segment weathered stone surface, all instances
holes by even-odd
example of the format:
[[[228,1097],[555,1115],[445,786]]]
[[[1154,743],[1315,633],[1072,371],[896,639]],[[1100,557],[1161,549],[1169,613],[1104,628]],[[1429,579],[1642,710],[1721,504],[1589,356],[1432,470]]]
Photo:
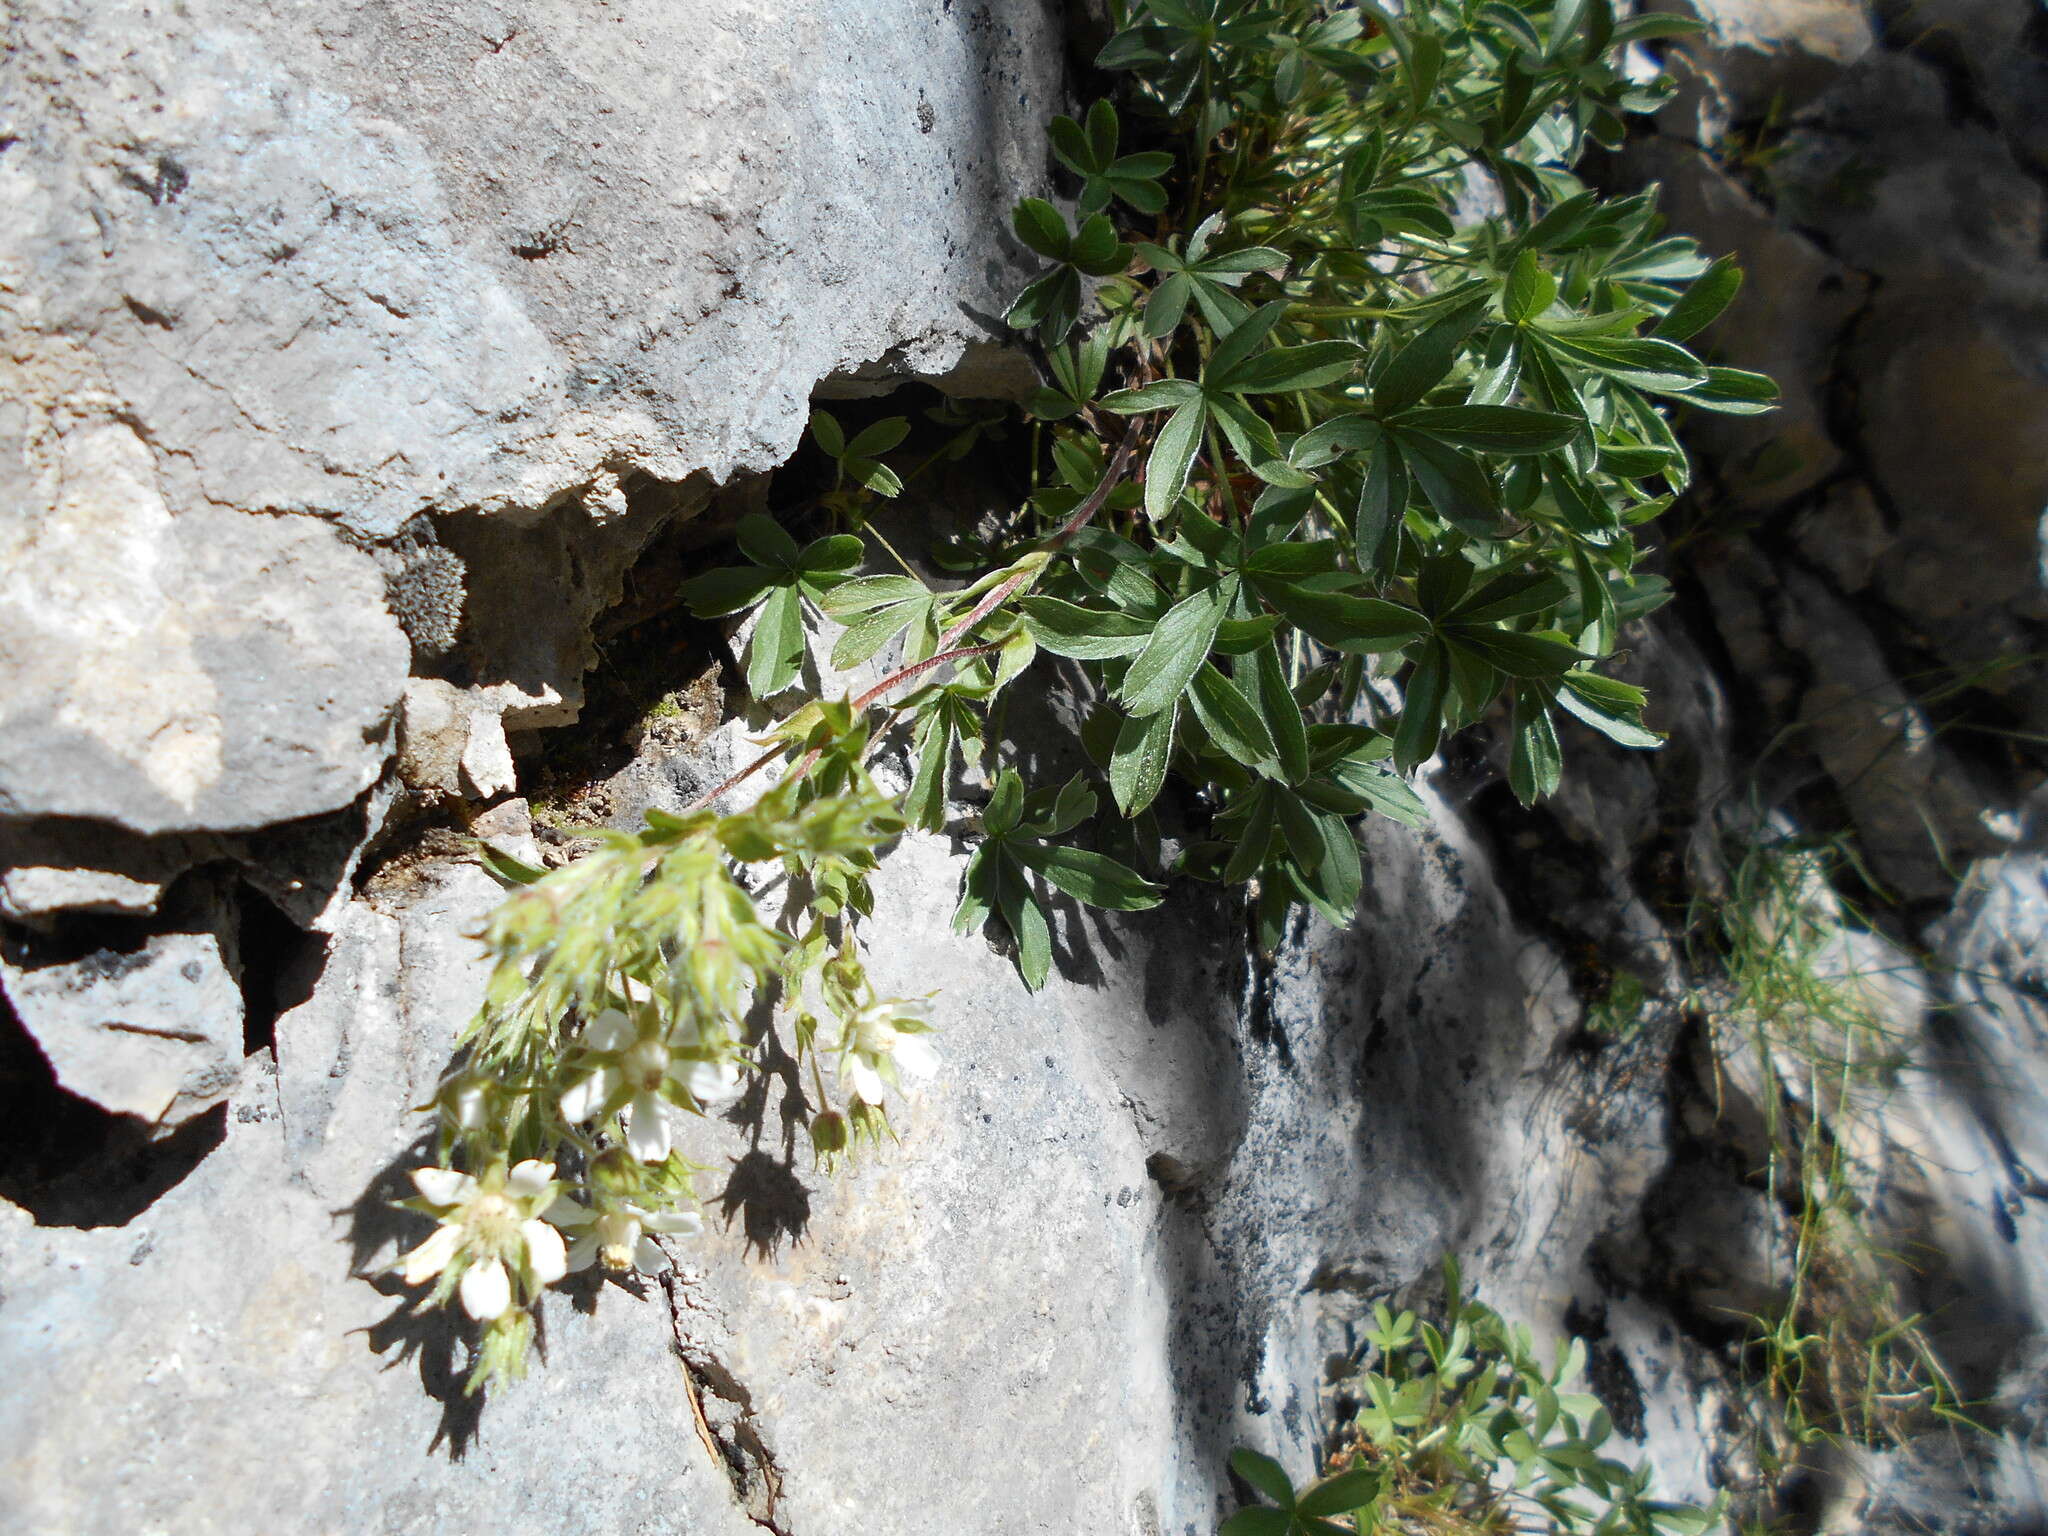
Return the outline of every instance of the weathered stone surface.
[[[77,954],[76,946],[22,936],[0,950],[0,990],[53,1068],[61,1086],[113,1113],[132,1116],[150,1126],[171,1129],[228,1097],[240,1076],[244,1014],[233,909],[215,885],[186,886],[175,918],[132,949],[96,948]]]
[[[82,1229],[37,1225],[27,1209],[0,1206],[0,1290],[10,1375],[39,1386],[0,1395],[0,1522],[12,1529],[120,1536],[135,1532],[347,1531],[454,1534],[532,1528],[565,1533],[732,1536],[754,1533],[695,1431],[661,1299],[563,1297],[546,1319],[552,1359],[523,1390],[479,1408],[463,1396],[459,1340],[439,1321],[415,1318],[393,1283],[357,1277],[419,1223],[386,1207],[419,1125],[406,1111],[429,1092],[478,990],[468,931],[498,892],[478,869],[441,869],[387,911],[357,903],[336,939],[321,991],[280,1023],[278,1065],[259,1052],[233,1094],[224,1141],[181,1183],[127,1224]]]
[[[632,517],[627,482],[767,468],[789,456],[820,380],[975,372],[971,388],[1029,386],[984,357],[1021,275],[1004,221],[1017,194],[1045,188],[1041,124],[1061,100],[1061,27],[1049,6],[822,0],[789,14],[620,5],[601,18],[562,0],[285,7],[213,0],[168,12],[139,0],[36,0],[13,11],[0,86],[0,503],[0,815],[92,816],[142,832],[251,828],[340,809],[367,789],[391,748],[387,724],[413,649],[430,662],[467,639],[457,670],[517,730],[574,719],[591,610],[564,591],[606,588],[652,526]],[[569,499],[633,536],[563,539],[551,509]],[[423,525],[423,512],[529,525],[512,538]],[[494,794],[508,781],[486,733],[464,788]],[[389,547],[373,559],[312,518]]]
[[[142,422],[173,513],[204,504],[337,515],[367,533],[391,534],[419,509],[536,508],[620,465],[670,478],[772,466],[790,453],[817,380],[885,357],[900,371],[944,374],[1005,303],[1012,274],[994,237],[1018,191],[1043,184],[1040,123],[1059,102],[1058,21],[1045,6],[818,3],[780,14],[620,5],[594,24],[586,7],[559,2],[260,6],[217,0],[168,13],[144,4],[38,0],[16,17],[0,105],[14,140],[4,163],[14,224],[9,321],[55,373],[99,389],[93,417]]]
[[[0,815],[95,818],[143,832],[247,829],[340,809],[374,782],[388,748],[388,721],[409,662],[405,639],[382,605],[380,578],[371,562],[317,522],[198,507],[173,516],[156,488],[150,448],[135,431],[120,425],[59,430],[53,419],[33,447],[48,456],[50,502],[0,501]]]

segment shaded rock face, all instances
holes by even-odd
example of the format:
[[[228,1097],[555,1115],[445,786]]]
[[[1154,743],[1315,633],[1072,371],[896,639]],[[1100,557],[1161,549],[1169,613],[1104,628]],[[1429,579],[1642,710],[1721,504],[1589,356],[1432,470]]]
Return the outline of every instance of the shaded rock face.
[[[2008,811],[2039,783],[2039,768],[1985,737],[1945,734],[1939,700],[1969,699],[1987,724],[2037,734],[2048,721],[2040,660],[2048,616],[2042,528],[2048,500],[2048,185],[2042,178],[2048,49],[2039,7],[2016,0],[1907,6],[1695,0],[1707,37],[1672,56],[1682,96],[1622,158],[1626,177],[1666,181],[1673,222],[1715,248],[1737,251],[1749,272],[1744,294],[1708,339],[1728,361],[1770,370],[1785,387],[1785,409],[1767,418],[1701,424],[1692,434],[1712,479],[1711,499],[1757,524],[1744,549],[1723,540],[1701,556],[1738,665],[1755,676],[1781,747],[1816,764],[1848,808],[1879,874],[1907,896],[1938,903],[1970,856],[1999,853],[2014,829]],[[1818,603],[1836,605],[1818,624],[1798,621]]]
[[[1568,726],[1565,791],[1533,813],[1506,794],[1499,742],[1455,750],[1425,776],[1426,826],[1366,825],[1364,910],[1348,932],[1306,918],[1272,956],[1251,953],[1243,911],[1189,887],[1144,916],[1056,913],[1056,976],[1034,997],[988,943],[951,933],[964,838],[912,836],[884,863],[867,940],[878,985],[936,1000],[944,1073],[894,1108],[903,1139],[832,1179],[804,1156],[804,1084],[772,1069],[725,1119],[684,1128],[713,1221],[661,1282],[572,1282],[548,1300],[535,1378],[482,1404],[462,1394],[468,1337],[378,1271],[422,1232],[390,1204],[431,1151],[422,1117],[485,974],[472,936],[499,893],[454,827],[545,863],[575,851],[558,813],[628,828],[717,784],[750,749],[720,690],[719,638],[672,611],[699,515],[768,505],[760,471],[789,456],[811,393],[848,398],[928,375],[963,393],[1013,394],[1026,365],[982,345],[1018,278],[1003,215],[1046,179],[1039,125],[1064,102],[1061,17],[1036,3],[818,1],[773,14],[640,4],[184,5],[29,0],[0,59],[0,371],[0,1075],[18,1101],[0,1145],[0,1525],[27,1530],[840,1533],[974,1529],[1206,1534],[1235,1503],[1223,1460],[1248,1443],[1305,1472],[1338,1420],[1373,1301],[1428,1301],[1446,1251],[1507,1316],[1590,1339],[1593,1385],[1671,1497],[1757,1484],[1765,1434],[1738,1315],[1788,1305],[1798,1226],[1763,1170],[1786,1118],[1846,1149],[1871,1238],[1995,1437],[1845,1450],[1821,1470],[1811,1529],[2000,1531],[2042,1517],[2047,892],[2036,759],[1970,745],[1923,669],[1968,671],[1972,697],[2039,725],[2038,676],[2000,667],[2038,624],[2038,231],[2036,26],[2001,7],[1877,16],[1829,3],[1719,9],[1677,123],[1623,161],[1669,180],[1675,224],[1744,255],[1751,286],[1719,334],[1726,359],[1785,379],[1785,411],[1698,432],[1711,497],[1756,527],[1695,540],[1671,568],[1684,600],[1628,639],[1668,748],[1626,755]],[[1812,964],[1863,999],[1899,1058],[1882,1118],[1808,1087],[1792,1046],[1744,1028],[1695,956],[1687,899],[1726,900],[1730,841],[1845,825],[1901,906],[1877,932],[1843,933]],[[903,513],[907,537],[1008,494],[988,464]],[[1071,759],[1077,700],[1058,694],[1012,745],[1036,763]],[[1789,110],[1769,159],[1700,149]],[[967,834],[982,788],[970,775],[952,819]],[[1913,224],[1933,207],[1954,216],[1919,250]]]

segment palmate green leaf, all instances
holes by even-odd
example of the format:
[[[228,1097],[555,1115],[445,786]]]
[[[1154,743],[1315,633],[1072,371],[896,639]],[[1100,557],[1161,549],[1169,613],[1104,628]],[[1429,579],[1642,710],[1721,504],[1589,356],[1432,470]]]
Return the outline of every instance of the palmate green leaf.
[[[1159,621],[1145,647],[1131,665],[1118,692],[1118,700],[1134,718],[1146,719],[1174,706],[1208,654],[1221,621],[1236,589],[1235,578],[1227,578],[1224,586],[1202,589],[1181,600]]]
[[[1127,718],[1120,727],[1111,759],[1109,776],[1113,799],[1126,818],[1138,815],[1152,803],[1161,789],[1171,754],[1178,713],[1177,705],[1147,718]]]
[[[1078,318],[1081,298],[1079,274],[1072,267],[1063,265],[1035,280],[1026,287],[1005,315],[1005,323],[1017,330],[1037,330],[1049,342],[1056,342],[1064,337]]]

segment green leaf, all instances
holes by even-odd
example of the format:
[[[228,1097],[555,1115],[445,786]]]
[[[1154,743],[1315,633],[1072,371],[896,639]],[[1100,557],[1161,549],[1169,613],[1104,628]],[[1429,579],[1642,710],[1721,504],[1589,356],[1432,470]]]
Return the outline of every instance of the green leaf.
[[[1117,861],[1099,853],[1058,844],[1016,844],[1011,853],[1056,888],[1092,906],[1108,910],[1135,911],[1156,907],[1163,898],[1163,890]]]
[[[1722,313],[1740,290],[1743,274],[1732,257],[1722,257],[1690,283],[1685,292],[1653,329],[1652,335],[1676,342],[1685,341],[1703,329]]]
[[[1463,342],[1484,313],[1485,296],[1476,294],[1433,322],[1411,340],[1393,358],[1373,389],[1374,410],[1382,416],[1398,413],[1417,403],[1446,376]]]
[[[755,512],[742,518],[735,529],[736,540],[742,552],[757,564],[765,568],[792,571],[799,568],[801,556],[799,548],[786,530],[771,518]]]
[[[1403,707],[1394,738],[1394,762],[1399,772],[1411,772],[1435,752],[1442,728],[1442,710],[1449,683],[1449,661],[1444,644],[1433,641],[1425,647],[1405,685]]]
[[[797,568],[809,575],[840,572],[856,567],[865,555],[864,546],[858,537],[851,535],[835,535],[818,539],[803,548],[796,561]]]
[[[1290,691],[1275,642],[1271,639],[1233,667],[1235,680],[1272,735],[1283,776],[1288,783],[1298,783],[1307,777],[1310,767],[1306,726]]]
[[[1206,663],[1196,672],[1189,695],[1197,718],[1216,745],[1235,760],[1249,767],[1277,761],[1277,747],[1264,721],[1234,682],[1212,665]]]
[[[983,827],[988,836],[997,839],[1005,838],[1018,827],[1022,814],[1024,792],[1020,776],[1013,769],[1005,768],[999,773],[982,816]]]
[[[1219,1536],[1289,1536],[1295,1527],[1286,1510],[1262,1507],[1249,1507],[1238,1511],[1229,1517],[1219,1529]]]
[[[1202,389],[1195,381],[1177,378],[1160,379],[1140,388],[1117,391],[1103,397],[1101,403],[1104,408],[1120,414],[1135,414],[1179,407],[1201,399]]]
[[[1583,723],[1624,747],[1650,750],[1661,745],[1666,737],[1642,726],[1634,715],[1642,706],[1638,702],[1633,710],[1617,706],[1611,695],[1604,698],[1593,688],[1593,683],[1607,683],[1612,680],[1592,678],[1590,674],[1572,672],[1565,674],[1556,701],[1558,705]]]
[[[838,619],[924,598],[930,595],[922,582],[908,576],[878,575],[858,578],[838,585],[825,595],[819,606],[828,616]]]
[[[1018,203],[1013,211],[1012,222],[1018,238],[1035,252],[1052,260],[1063,261],[1067,258],[1071,241],[1066,221],[1050,203],[1034,198],[1026,198]]]
[[[848,455],[869,458],[876,458],[897,448],[909,434],[909,424],[906,417],[892,417],[875,422],[863,430],[851,440],[846,449]]]
[[[1248,1448],[1241,1448],[1231,1452],[1230,1466],[1241,1478],[1283,1509],[1293,1509],[1296,1503],[1292,1482],[1278,1463],[1271,1458]]]
[[[544,877],[548,871],[528,864],[480,839],[475,844],[478,859],[494,877],[509,885],[520,886],[529,885]]]
[[[1704,383],[1676,394],[1682,402],[1716,413],[1742,415],[1760,414],[1776,408],[1780,398],[1777,384],[1765,375],[1731,368],[1709,368]]]
[[[1682,347],[1673,342],[1655,338],[1573,337],[1543,334],[1544,345],[1558,358],[1654,393],[1690,392],[1708,382],[1708,369]]]
[[[1203,399],[1191,399],[1176,409],[1156,438],[1145,471],[1144,500],[1147,515],[1156,522],[1165,520],[1184,488],[1199,447],[1208,416]]]
[[[1347,376],[1355,369],[1361,352],[1356,344],[1348,341],[1330,340],[1296,346],[1276,347],[1250,357],[1219,377],[1213,366],[1207,382],[1234,394],[1275,393],[1320,388]]]
[[[1403,430],[1421,433],[1461,448],[1511,455],[1544,453],[1563,447],[1582,429],[1582,423],[1572,416],[1509,406],[1468,404],[1459,406],[1411,409],[1392,419]]]
[[[1555,792],[1561,777],[1561,753],[1551,718],[1538,689],[1518,687],[1512,724],[1513,742],[1509,775],[1510,785],[1518,800],[1527,807]]]
[[[833,648],[830,660],[834,669],[844,671],[867,661],[921,616],[930,612],[929,596],[916,601],[891,605],[852,615]]]
[[[1153,802],[1162,786],[1171,751],[1178,708],[1170,708],[1145,719],[1126,719],[1120,728],[1111,759],[1109,775],[1112,795],[1125,817],[1135,817]]]
[[[1525,634],[1486,626],[1461,624],[1446,633],[1458,646],[1478,653],[1492,665],[1512,677],[1534,679],[1556,679],[1586,658],[1561,638],[1538,634]]]
[[[1524,248],[1511,270],[1503,292],[1503,311],[1507,319],[1514,324],[1524,324],[1546,311],[1556,298],[1557,282],[1554,276],[1544,270],[1535,252]]]
[[[1283,614],[1287,620],[1325,645],[1348,654],[1370,654],[1400,649],[1429,631],[1427,621],[1412,609],[1383,600],[1314,589],[1272,578],[1254,577],[1258,593]]]
[[[1204,377],[1211,381],[1218,381],[1229,376],[1246,362],[1266,341],[1288,307],[1286,301],[1275,301],[1261,307],[1222,336],[1210,357]]]
[[[793,585],[778,586],[762,606],[747,647],[748,659],[746,674],[747,688],[758,699],[766,699],[786,689],[795,679],[803,653],[804,637],[799,594]]]
[[[1381,1479],[1378,1471],[1368,1468],[1356,1468],[1324,1480],[1303,1493],[1296,1507],[1300,1513],[1312,1516],[1334,1515],[1348,1513],[1369,1505],[1377,1498]]]
[[[812,435],[822,450],[835,459],[844,453],[846,444],[843,432],[835,418],[820,408],[812,413],[809,424]]]
[[[1016,865],[1006,857],[1002,862],[997,887],[999,909],[1017,944],[1017,966],[1028,990],[1035,991],[1042,988],[1049,976],[1052,956],[1050,929],[1043,910],[1030,893]]]
[[[1117,696],[1127,711],[1136,718],[1149,718],[1174,706],[1207,656],[1225,610],[1227,598],[1220,588],[1207,588],[1182,599],[1159,621],[1145,648],[1130,666]]]
[[[1154,625],[1134,616],[1111,610],[1086,609],[1046,595],[1031,595],[1020,604],[1027,629],[1044,649],[1059,655],[1082,660],[1103,660],[1135,655],[1144,649]]]
[[[719,617],[741,611],[754,605],[776,584],[774,574],[757,566],[743,567],[722,567],[703,573],[682,583],[678,592],[694,614],[701,618]]]

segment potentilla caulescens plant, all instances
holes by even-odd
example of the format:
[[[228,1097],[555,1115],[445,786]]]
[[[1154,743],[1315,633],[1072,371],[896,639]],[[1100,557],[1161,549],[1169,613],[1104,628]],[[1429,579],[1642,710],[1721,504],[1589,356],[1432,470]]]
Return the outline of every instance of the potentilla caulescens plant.
[[[939,592],[866,521],[872,506],[903,489],[904,417],[849,433],[820,411],[811,435],[836,472],[816,511],[836,526],[806,544],[760,515],[739,524],[740,564],[696,576],[682,594],[705,617],[752,615],[744,672],[757,701],[785,698],[798,681],[807,625],[837,620],[836,670],[896,658],[874,687],[826,686],[786,716],[763,755],[697,808],[548,874],[493,859],[516,890],[489,925],[493,985],[440,1102],[444,1161],[470,1170],[550,1162],[560,1198],[533,1218],[570,1233],[618,1232],[589,1249],[616,1267],[651,1259],[643,1240],[689,1202],[689,1168],[670,1148],[668,1115],[701,1111],[757,1068],[747,1009],[769,1001],[789,1020],[821,1161],[886,1133],[889,1093],[937,1066],[920,1007],[874,994],[858,935],[876,859],[904,829],[946,827],[958,765],[998,755],[964,880],[958,926],[1006,934],[1027,988],[1048,979],[1054,899],[1128,912],[1154,906],[1173,877],[1245,886],[1267,947],[1299,904],[1346,923],[1362,887],[1357,818],[1423,816],[1407,777],[1453,732],[1499,716],[1512,737],[1511,784],[1525,801],[1551,792],[1561,772],[1560,712],[1630,747],[1654,747],[1639,690],[1604,673],[1625,625],[1665,600],[1666,584],[1638,569],[1638,534],[1687,484],[1671,410],[1764,411],[1775,395],[1767,379],[1705,364],[1683,345],[1729,302],[1739,274],[1659,230],[1650,194],[1604,202],[1572,175],[1581,151],[1663,97],[1620,67],[1623,52],[1691,28],[1673,16],[1616,21],[1604,0],[1410,5],[1147,0],[1121,8],[1099,64],[1124,74],[1120,98],[1050,124],[1051,153],[1074,179],[1076,214],[1027,198],[1015,208],[1015,234],[1046,262],[1007,317],[1041,356],[1046,384],[1030,402],[1036,490],[989,539],[977,580]],[[1082,736],[1094,766],[1064,783],[1032,785],[1002,755],[989,710],[1050,654],[1078,664],[1100,701]],[[479,1378],[513,1367],[525,1304],[546,1277],[529,1251],[516,1298],[488,1320]],[[951,459],[1004,429],[1000,412],[953,404],[930,413]],[[886,795],[866,770],[870,746],[887,736],[909,752],[908,788]],[[785,869],[787,898],[771,923],[734,871]],[[717,795],[777,764],[781,780],[752,811],[719,813]],[[1172,778],[1194,835],[1163,843],[1153,809]],[[478,1232],[449,1262],[514,1264]]]

